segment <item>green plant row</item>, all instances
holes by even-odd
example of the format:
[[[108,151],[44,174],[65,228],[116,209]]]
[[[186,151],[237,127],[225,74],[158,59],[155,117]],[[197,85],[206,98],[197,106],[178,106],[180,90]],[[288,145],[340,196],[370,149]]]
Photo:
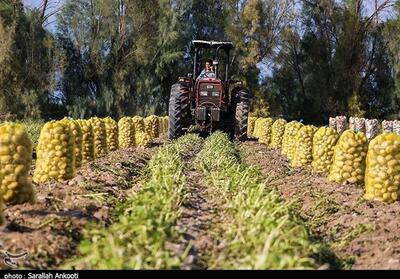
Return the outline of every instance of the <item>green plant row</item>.
[[[117,220],[110,227],[101,227],[94,225],[86,230],[84,240],[79,247],[80,254],[79,258],[68,264],[66,268],[89,269],[168,269],[179,268],[186,255],[176,255],[169,247],[170,241],[179,239],[180,235],[176,228],[176,222],[181,213],[180,206],[185,198],[185,184],[184,165],[182,157],[201,144],[201,140],[198,136],[190,134],[160,148],[148,164],[148,176],[141,190],[135,195],[129,198],[124,204],[119,207]]]
[[[293,205],[282,200],[276,191],[267,189],[261,174],[256,168],[241,163],[240,158],[234,145],[225,134],[218,132],[206,139],[202,150],[196,159],[195,165],[205,174],[213,191],[216,191],[220,198],[224,198],[226,207],[224,212],[227,223],[222,224],[216,229],[219,243],[217,250],[211,254],[208,265],[209,268],[226,269],[301,269],[316,268],[319,262],[318,255],[322,254],[323,249],[322,245],[313,243],[304,223],[295,213]]]

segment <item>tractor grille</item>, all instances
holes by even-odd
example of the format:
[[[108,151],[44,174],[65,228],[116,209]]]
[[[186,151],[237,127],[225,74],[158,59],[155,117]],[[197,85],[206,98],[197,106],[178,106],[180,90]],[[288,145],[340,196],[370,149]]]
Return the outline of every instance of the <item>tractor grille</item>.
[[[217,84],[209,84],[203,83],[199,85],[198,100],[198,104],[199,106],[212,107],[219,107],[220,105],[221,91],[221,86]]]

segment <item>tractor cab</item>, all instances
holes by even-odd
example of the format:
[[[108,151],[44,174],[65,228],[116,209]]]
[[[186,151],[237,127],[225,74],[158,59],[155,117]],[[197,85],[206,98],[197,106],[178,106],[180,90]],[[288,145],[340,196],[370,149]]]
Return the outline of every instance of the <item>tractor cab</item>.
[[[239,139],[245,138],[247,130],[247,122],[250,100],[249,94],[240,81],[230,79],[229,69],[230,67],[230,53],[233,48],[232,42],[221,42],[215,41],[193,40],[192,45],[193,68],[192,72],[185,77],[179,77],[178,83],[172,85],[169,103],[169,139],[177,138],[188,130],[190,126],[194,125],[202,132],[209,133],[218,129],[223,130]],[[212,61],[213,70],[212,74],[206,74],[202,73],[206,63],[210,58]]]

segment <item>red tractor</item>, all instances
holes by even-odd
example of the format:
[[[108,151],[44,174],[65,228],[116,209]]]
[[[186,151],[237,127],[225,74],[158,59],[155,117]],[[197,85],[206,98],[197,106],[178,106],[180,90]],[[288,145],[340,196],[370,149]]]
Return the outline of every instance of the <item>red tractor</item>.
[[[248,117],[250,106],[251,96],[248,91],[244,88],[241,81],[230,79],[229,71],[230,61],[230,52],[233,48],[232,42],[222,42],[196,40],[192,41],[193,57],[193,73],[188,74],[187,77],[179,77],[178,82],[171,87],[169,103],[169,130],[168,135],[171,140],[179,137],[185,133],[192,125],[196,126],[200,131],[207,134],[218,129],[226,132],[236,139],[243,140],[246,138]],[[211,56],[214,70],[211,74],[207,73],[200,75],[201,71],[204,54]]]

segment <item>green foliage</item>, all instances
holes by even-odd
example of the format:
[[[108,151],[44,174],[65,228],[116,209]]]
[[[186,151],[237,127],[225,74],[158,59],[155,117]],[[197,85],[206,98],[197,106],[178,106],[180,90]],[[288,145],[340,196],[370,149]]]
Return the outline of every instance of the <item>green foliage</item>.
[[[219,228],[219,234],[224,238],[218,240],[225,245],[223,249],[213,252],[207,267],[221,269],[294,269],[315,268],[317,264],[316,257],[324,252],[324,248],[318,244],[313,243],[303,221],[296,215],[294,205],[284,202],[276,191],[266,189],[264,179],[259,171],[253,167],[242,164],[234,145],[224,133],[216,132],[205,141],[204,148],[198,156],[196,164],[208,177],[210,187],[217,192],[219,197],[226,201],[225,204],[228,223]]]

